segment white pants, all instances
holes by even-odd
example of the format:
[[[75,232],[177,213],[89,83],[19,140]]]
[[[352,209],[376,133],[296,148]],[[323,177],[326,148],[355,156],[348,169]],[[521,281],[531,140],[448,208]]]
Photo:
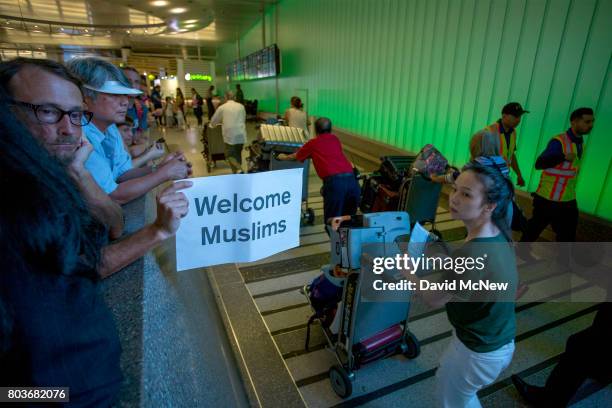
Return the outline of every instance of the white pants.
[[[475,408],[482,407],[477,396],[477,391],[494,382],[499,375],[511,362],[515,347],[514,340],[498,349],[490,352],[480,353],[470,350],[459,340],[454,332],[451,341],[440,360],[440,365],[436,373],[437,387],[437,395],[441,406],[447,408],[459,408],[464,407]]]

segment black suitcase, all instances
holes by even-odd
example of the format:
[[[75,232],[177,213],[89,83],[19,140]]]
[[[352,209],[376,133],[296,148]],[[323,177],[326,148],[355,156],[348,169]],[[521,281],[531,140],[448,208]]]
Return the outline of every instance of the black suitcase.
[[[399,193],[390,189],[387,185],[382,184],[378,186],[377,195],[375,199],[374,204],[372,207],[371,212],[375,212],[398,211]]]
[[[378,172],[382,178],[382,183],[388,185],[392,191],[399,191],[401,185],[404,178],[409,176],[412,169],[412,166],[417,156],[383,156],[381,159],[381,164]]]
[[[372,209],[376,200],[378,193],[378,189],[382,179],[380,176],[374,175],[369,176],[364,176],[362,185],[361,194],[360,209],[362,213],[368,213],[372,212]]]

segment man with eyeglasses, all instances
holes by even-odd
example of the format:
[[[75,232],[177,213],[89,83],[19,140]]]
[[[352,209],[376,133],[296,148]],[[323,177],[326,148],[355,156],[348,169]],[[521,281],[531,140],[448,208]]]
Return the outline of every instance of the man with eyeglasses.
[[[8,95],[14,112],[32,134],[53,156],[66,165],[68,173],[79,187],[94,217],[116,232],[110,236],[112,240],[121,234],[123,226],[123,216],[121,208],[102,191],[92,177],[84,164],[93,152],[92,146],[82,134],[82,125],[87,124],[92,117],[90,113],[83,109],[83,95],[80,88],[81,84],[64,66],[53,61],[22,58],[18,58],[7,62],[0,63],[0,94]],[[175,234],[180,224],[180,219],[186,215],[188,210],[188,201],[180,191],[193,185],[190,181],[181,181],[166,188],[157,195],[157,217],[155,221],[121,240],[105,246],[102,252],[102,260],[98,270],[101,277],[106,277],[131,263],[162,242]]]
[[[92,113],[83,109],[83,99],[78,83],[61,65],[43,60],[32,60],[20,58],[0,65],[0,85],[12,99],[8,101],[17,117],[23,122],[37,140],[55,157],[65,165],[69,174],[78,185],[94,216],[109,228],[109,235],[112,240],[121,236],[123,229],[123,217],[121,207],[112,201],[99,187],[85,167],[85,163],[92,151],[92,147],[82,135],[81,127],[92,119]]]
[[[124,121],[129,105],[129,96],[141,94],[140,90],[133,89],[119,68],[108,62],[94,57],[84,57],[71,59],[67,64],[68,70],[84,83],[83,88],[84,99],[88,108],[94,115],[91,122],[83,128],[85,136],[95,148],[87,161],[86,166],[100,186],[113,200],[120,204],[125,204],[143,195],[164,182],[186,178],[191,174],[191,166],[180,151],[168,155],[161,161],[159,168],[152,166],[133,169],[130,156],[124,146],[116,124]]]

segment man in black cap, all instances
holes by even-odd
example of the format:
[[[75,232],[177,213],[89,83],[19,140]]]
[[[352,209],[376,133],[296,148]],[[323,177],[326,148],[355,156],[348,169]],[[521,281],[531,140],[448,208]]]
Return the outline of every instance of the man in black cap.
[[[521,103],[515,102],[510,102],[503,107],[501,118],[494,123],[486,127],[485,130],[499,137],[500,150],[499,155],[505,159],[509,167],[513,169],[517,176],[517,186],[524,186],[525,182],[523,178],[515,155],[516,145],[516,128],[520,123],[522,114],[530,112],[522,108]]]

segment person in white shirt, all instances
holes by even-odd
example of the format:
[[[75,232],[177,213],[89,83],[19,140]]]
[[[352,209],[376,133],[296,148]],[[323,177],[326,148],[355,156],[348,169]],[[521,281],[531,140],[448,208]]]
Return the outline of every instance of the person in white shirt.
[[[305,137],[309,138],[308,124],[309,126],[307,115],[303,110],[303,105],[301,99],[294,95],[291,99],[291,107],[286,110],[284,116],[285,121],[288,126],[303,129]]]
[[[246,112],[244,106],[238,103],[234,100],[234,93],[229,90],[226,94],[226,102],[217,109],[211,119],[210,127],[222,125],[222,133],[225,146],[225,157],[231,168],[234,174],[242,172],[242,150],[243,146],[246,141]]]

